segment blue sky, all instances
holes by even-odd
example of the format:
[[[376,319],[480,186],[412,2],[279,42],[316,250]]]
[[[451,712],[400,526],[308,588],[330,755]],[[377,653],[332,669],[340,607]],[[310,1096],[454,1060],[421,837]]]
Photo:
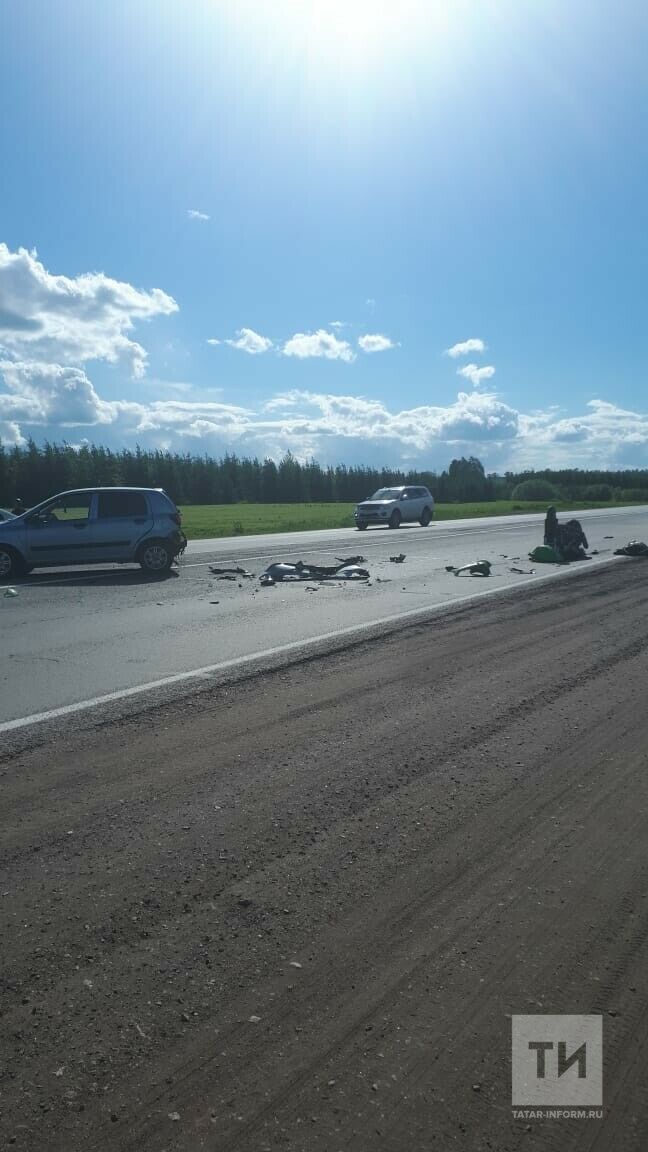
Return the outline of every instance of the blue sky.
[[[475,453],[492,469],[555,465],[648,466],[648,428],[643,339],[648,240],[647,11],[645,4],[541,0],[222,0],[0,0],[0,435],[6,444],[27,438],[170,447],[193,452],[315,456],[321,460],[442,467],[455,455]]]

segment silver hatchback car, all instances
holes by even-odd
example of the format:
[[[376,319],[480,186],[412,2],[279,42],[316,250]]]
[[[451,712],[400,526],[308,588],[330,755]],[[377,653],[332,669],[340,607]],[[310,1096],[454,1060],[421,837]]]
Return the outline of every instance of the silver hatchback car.
[[[25,574],[34,568],[105,563],[138,563],[148,573],[160,573],[170,568],[176,556],[183,552],[187,542],[181,527],[181,514],[162,489],[114,487],[82,489],[62,493],[18,516],[0,523],[0,579],[4,580]]]

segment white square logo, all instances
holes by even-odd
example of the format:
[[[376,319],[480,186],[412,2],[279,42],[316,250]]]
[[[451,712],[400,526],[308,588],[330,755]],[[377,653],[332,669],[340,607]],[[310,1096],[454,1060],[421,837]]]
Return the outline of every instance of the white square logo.
[[[514,1107],[602,1107],[602,1015],[513,1015],[512,1020],[512,1103]]]

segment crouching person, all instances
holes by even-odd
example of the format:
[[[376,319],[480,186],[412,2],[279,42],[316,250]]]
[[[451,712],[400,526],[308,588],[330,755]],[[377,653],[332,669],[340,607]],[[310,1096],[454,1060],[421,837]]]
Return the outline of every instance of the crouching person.
[[[557,547],[565,561],[570,562],[588,558],[586,553],[588,542],[580,522],[576,518],[568,521],[563,525],[558,525],[559,531],[559,540]]]

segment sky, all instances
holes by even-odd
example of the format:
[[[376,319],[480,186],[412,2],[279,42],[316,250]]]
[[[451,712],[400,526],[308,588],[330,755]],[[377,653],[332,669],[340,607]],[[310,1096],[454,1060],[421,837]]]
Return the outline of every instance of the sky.
[[[648,467],[648,401],[644,332],[648,262],[648,5],[638,0],[173,0],[0,0],[0,438],[5,446],[43,440],[280,458],[288,449],[301,459],[439,469],[459,455],[477,455],[489,471],[547,467]]]

